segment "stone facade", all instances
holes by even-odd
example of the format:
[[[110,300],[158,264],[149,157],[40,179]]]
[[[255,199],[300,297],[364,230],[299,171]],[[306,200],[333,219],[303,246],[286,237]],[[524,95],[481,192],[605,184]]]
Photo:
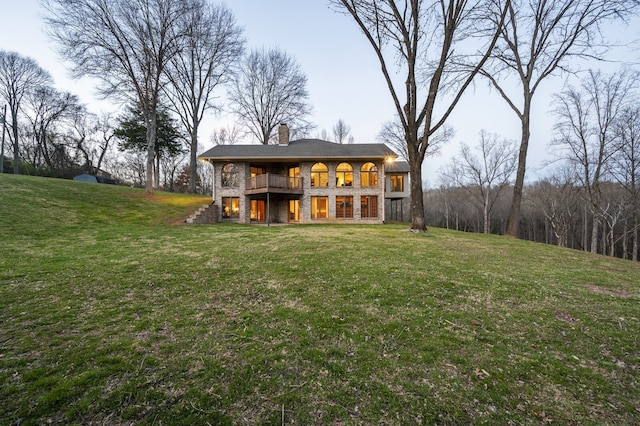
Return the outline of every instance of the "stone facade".
[[[302,180],[302,195],[269,193],[269,216],[266,221],[272,223],[285,223],[289,222],[306,223],[348,222],[355,223],[382,223],[385,217],[384,208],[384,162],[364,161],[347,161],[353,168],[353,184],[349,186],[337,186],[336,168],[342,161],[321,161],[328,167],[328,186],[320,187],[311,187],[311,168],[317,161],[304,161],[299,163],[271,164],[267,167],[267,173],[286,176],[288,168],[292,166],[300,167],[300,176]],[[248,181],[251,177],[251,163],[233,162],[238,168],[238,177],[236,185],[228,187],[222,186],[222,168],[229,162],[213,162],[215,185],[214,204],[222,207],[218,211],[218,221],[235,221],[243,223],[256,222],[255,211],[252,218],[251,200],[263,199],[261,195],[246,195]],[[336,218],[336,196],[353,196],[353,206],[352,217],[346,218]],[[323,219],[311,218],[311,207],[312,197],[324,197],[328,197],[328,217]],[[377,168],[377,186],[361,186],[361,171],[362,165],[369,162],[374,163]],[[223,217],[223,200],[227,197],[239,198],[240,203],[238,217]],[[361,206],[361,196],[377,197],[376,217],[363,217]],[[299,200],[299,219],[294,221],[290,220],[289,213],[289,200]]]

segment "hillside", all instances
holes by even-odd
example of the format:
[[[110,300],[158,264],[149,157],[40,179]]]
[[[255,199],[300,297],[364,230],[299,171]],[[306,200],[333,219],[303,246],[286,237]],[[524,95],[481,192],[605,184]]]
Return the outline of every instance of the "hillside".
[[[637,339],[640,334],[640,264],[508,238],[432,229],[425,235],[410,233],[402,226],[311,225],[305,226],[185,225],[181,222],[208,198],[162,193],[151,196],[132,188],[0,174],[0,424],[540,424],[631,424],[640,422],[640,358]]]

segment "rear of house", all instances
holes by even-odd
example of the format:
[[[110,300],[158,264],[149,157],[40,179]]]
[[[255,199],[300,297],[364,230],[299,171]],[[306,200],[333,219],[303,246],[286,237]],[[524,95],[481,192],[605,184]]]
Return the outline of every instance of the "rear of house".
[[[385,216],[385,196],[404,196],[404,186],[389,187],[384,170],[397,155],[384,144],[341,144],[315,139],[288,140],[288,128],[283,124],[279,130],[279,145],[218,145],[198,157],[209,162],[213,165],[213,202],[219,206],[218,220],[245,223],[319,223],[328,222],[383,223]],[[409,178],[397,178],[405,172],[396,172],[394,182]]]

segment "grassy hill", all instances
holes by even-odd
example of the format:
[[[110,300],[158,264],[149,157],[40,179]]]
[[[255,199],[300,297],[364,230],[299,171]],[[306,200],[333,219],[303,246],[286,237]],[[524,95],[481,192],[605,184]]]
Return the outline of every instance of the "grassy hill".
[[[359,226],[322,225],[306,226],[184,225],[180,223],[208,198],[161,193],[150,196],[131,188],[0,174],[0,424],[546,424],[631,424],[640,422],[640,264],[503,237],[460,233],[433,228],[425,235],[410,233],[401,225]]]

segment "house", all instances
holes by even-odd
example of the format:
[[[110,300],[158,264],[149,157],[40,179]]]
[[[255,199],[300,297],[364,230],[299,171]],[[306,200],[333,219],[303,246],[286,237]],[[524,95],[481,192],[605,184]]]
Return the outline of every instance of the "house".
[[[408,172],[402,167],[392,168],[394,173],[387,175],[385,171],[397,155],[384,144],[341,144],[315,139],[304,139],[289,141],[289,128],[282,124],[279,129],[279,143],[275,145],[218,145],[200,155],[199,159],[210,162],[213,167],[213,204],[218,206],[217,220],[245,223],[321,223],[326,222],[383,223],[385,216],[385,199],[400,199],[408,196]]]

